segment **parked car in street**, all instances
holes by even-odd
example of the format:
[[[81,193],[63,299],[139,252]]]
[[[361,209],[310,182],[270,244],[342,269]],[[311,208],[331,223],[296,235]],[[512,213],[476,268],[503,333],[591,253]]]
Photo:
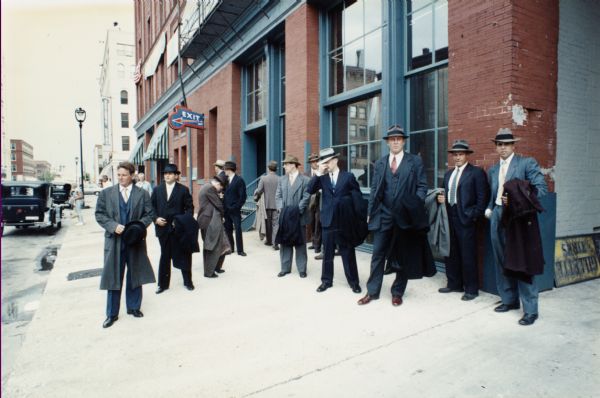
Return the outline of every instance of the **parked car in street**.
[[[85,195],[98,195],[101,190],[103,189],[96,184],[86,184],[85,183],[84,188]]]
[[[52,196],[55,204],[60,205],[67,208],[72,208],[72,206],[69,202],[72,187],[70,183],[57,182],[53,181],[52,184],[53,185]]]
[[[47,228],[49,233],[56,229],[62,228],[62,205],[55,203],[52,195],[54,188],[52,183],[37,181],[9,181],[2,184],[2,218],[0,228],[2,235],[5,226],[14,226],[17,228],[40,227]]]

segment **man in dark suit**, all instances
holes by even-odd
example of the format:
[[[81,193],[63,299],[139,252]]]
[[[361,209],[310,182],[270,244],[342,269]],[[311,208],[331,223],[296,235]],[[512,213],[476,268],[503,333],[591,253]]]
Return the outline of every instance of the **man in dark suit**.
[[[320,217],[321,192],[317,192],[311,195],[308,208],[309,216],[309,224],[307,224],[307,240],[312,243],[307,249],[313,249],[318,256],[321,252],[322,240]],[[316,153],[311,153],[308,158],[308,161],[310,165],[310,170],[306,172],[306,175],[311,178],[316,175],[318,175],[318,169],[319,155]],[[321,258],[316,259],[322,259],[322,255]]]
[[[142,285],[155,282],[154,272],[148,258],[145,239],[133,246],[126,243],[127,230],[126,226],[132,221],[140,221],[146,227],[152,222],[153,216],[150,198],[147,192],[133,184],[134,165],[128,162],[121,162],[118,167],[117,172],[118,184],[102,190],[99,194],[95,212],[95,216],[98,223],[105,231],[104,254],[104,266],[101,277],[100,288],[107,291],[106,319],[103,324],[104,329],[112,326],[118,318],[122,287],[126,286],[126,295],[127,313],[135,317],[144,317],[141,311],[142,291]]]
[[[182,250],[174,233],[173,222],[175,216],[186,213],[193,215],[193,200],[188,188],[176,181],[177,177],[180,173],[175,164],[168,164],[163,171],[163,182],[154,189],[151,200],[155,215],[155,229],[161,248],[161,255],[159,265],[158,289],[155,294],[159,294],[169,289],[171,272],[171,260],[175,267],[181,269],[184,285],[189,290],[194,290],[191,269],[191,253]]]
[[[368,208],[368,216],[369,230],[373,232],[373,249],[370,275],[367,285],[367,294],[358,301],[358,305],[364,305],[379,298],[380,292],[382,286],[386,256],[392,236],[394,220],[393,208],[397,201],[401,201],[405,197],[417,197],[419,201],[424,201],[427,191],[427,183],[422,161],[420,157],[403,151],[405,141],[408,137],[399,125],[393,125],[387,130],[387,134],[384,138],[389,148],[390,154],[384,156],[375,163]],[[397,271],[395,280],[391,288],[392,298],[392,305],[397,306],[402,305],[402,298],[407,285],[407,275],[403,272]],[[408,225],[411,221],[405,220]]]
[[[468,157],[472,152],[466,140],[456,140],[448,152],[452,154],[455,168],[446,172],[444,179],[445,194],[438,195],[437,199],[440,204],[446,204],[450,230],[450,253],[446,260],[446,266],[447,286],[439,289],[439,293],[461,292],[465,290],[461,300],[467,301],[475,299],[478,295],[477,238],[476,233],[476,222],[483,214],[487,203],[489,191],[485,172],[480,168],[468,163]]]
[[[536,190],[538,198],[546,194],[547,188],[543,175],[537,162],[533,158],[523,157],[514,154],[514,144],[521,139],[514,137],[511,130],[507,128],[501,128],[493,141],[496,146],[496,151],[500,157],[500,162],[491,167],[488,173],[488,177],[491,190],[491,194],[485,214],[486,218],[490,219],[490,235],[493,255],[496,267],[496,282],[498,291],[503,303],[495,308],[495,312],[505,312],[520,308],[519,299],[523,302],[524,316],[519,320],[519,324],[525,326],[533,324],[538,317],[538,289],[533,276],[530,283],[504,274],[505,240],[505,231],[501,221],[503,210],[510,199],[504,195],[504,182],[516,179],[529,181]]]
[[[225,217],[224,226],[231,246],[232,252],[237,247],[237,254],[241,256],[246,256],[243,247],[243,242],[241,224],[241,209],[247,199],[246,188],[246,184],[242,177],[236,174],[237,164],[232,161],[225,161],[224,170],[228,179],[228,184],[224,194],[224,201]],[[234,247],[233,232],[235,226],[235,245]]]
[[[257,188],[254,193],[255,201],[258,201],[263,195],[266,212],[266,230],[265,245],[270,246],[274,245],[275,250],[279,249],[277,244],[274,244],[274,240],[277,233],[278,214],[276,202],[276,198],[275,198],[278,185],[279,177],[276,173],[277,169],[277,162],[272,161],[267,165],[268,173],[265,175],[260,177]]]
[[[307,190],[309,194],[314,194],[322,189],[321,218],[323,249],[323,255],[321,285],[317,288],[317,292],[323,292],[333,285],[334,267],[333,263],[336,243],[339,247],[347,281],[354,293],[361,293],[354,246],[340,239],[339,234],[341,221],[338,214],[342,202],[352,201],[353,191],[360,194],[360,188],[353,174],[339,169],[338,164],[338,155],[333,148],[327,148],[320,151],[319,158],[319,175],[313,176],[308,185]]]

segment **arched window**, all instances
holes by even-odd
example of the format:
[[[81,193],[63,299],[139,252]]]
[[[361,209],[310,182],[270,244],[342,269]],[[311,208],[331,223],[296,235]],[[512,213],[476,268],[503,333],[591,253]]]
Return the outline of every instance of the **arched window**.
[[[126,90],[122,90],[120,93],[120,103],[123,104],[128,104],[128,92]]]

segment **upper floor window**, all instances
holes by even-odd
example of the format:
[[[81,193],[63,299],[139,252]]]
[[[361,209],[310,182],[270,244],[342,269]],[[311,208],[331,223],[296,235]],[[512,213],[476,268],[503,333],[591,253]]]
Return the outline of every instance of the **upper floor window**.
[[[128,136],[122,136],[122,150],[125,151],[129,151],[130,149],[130,137]]]
[[[11,143],[11,150],[16,150],[16,143],[12,142]]]
[[[128,92],[126,90],[122,90],[120,93],[120,103],[123,104],[128,104]]]
[[[127,113],[121,113],[121,127],[124,128],[128,128],[129,126],[129,114]]]
[[[407,3],[407,69],[411,70],[423,67],[443,61],[448,59],[448,4],[447,0],[409,0]]]
[[[256,63],[248,66],[247,71],[248,80],[247,95],[247,123],[249,124],[263,120],[266,116],[266,105],[267,87],[266,64],[265,58],[264,57]]]
[[[346,0],[329,12],[330,39],[328,52],[329,66],[329,95],[334,95],[357,88],[370,83],[381,80],[382,74],[382,31],[383,21],[381,0]]]
[[[11,159],[12,161],[16,161],[16,154],[13,152],[11,152]]]

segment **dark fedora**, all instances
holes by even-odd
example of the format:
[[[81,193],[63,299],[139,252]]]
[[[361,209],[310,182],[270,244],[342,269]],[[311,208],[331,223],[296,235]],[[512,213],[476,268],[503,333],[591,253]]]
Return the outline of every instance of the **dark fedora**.
[[[125,243],[129,246],[137,245],[145,240],[147,233],[146,226],[142,222],[138,220],[139,221],[132,221],[126,224],[123,232],[122,237]]]
[[[164,167],[163,174],[170,173],[177,174],[181,174],[181,172],[177,169],[177,165],[173,164],[166,164],[168,165]]]
[[[293,156],[288,154],[282,162],[284,164],[289,163],[293,163],[297,166],[301,164],[298,159],[297,157]]]
[[[499,143],[499,142],[504,143],[512,143],[516,142],[520,140],[520,138],[515,138],[513,135],[512,131],[508,128],[500,128],[497,133],[495,138],[491,140],[492,142]]]
[[[453,144],[451,149],[448,150],[448,152],[458,152],[473,153],[473,150],[471,150],[467,141],[465,140],[455,140]]]
[[[222,187],[225,187],[227,183],[228,182],[226,177],[224,176],[219,175],[215,175],[214,177],[213,175],[213,179],[220,183]]]
[[[224,165],[224,170],[231,170],[235,172],[237,170],[237,166],[235,162],[233,161],[226,161]]]
[[[404,131],[402,127],[398,124],[394,124],[388,128],[386,134],[382,139],[386,140],[392,137],[401,137],[405,139],[410,137],[404,132]]]
[[[308,157],[308,162],[311,163],[319,160],[319,155],[316,153],[311,153]]]
[[[320,164],[323,164],[334,158],[338,158],[340,153],[336,153],[333,148],[323,148],[325,149],[321,149],[319,155],[319,159],[318,159]]]

